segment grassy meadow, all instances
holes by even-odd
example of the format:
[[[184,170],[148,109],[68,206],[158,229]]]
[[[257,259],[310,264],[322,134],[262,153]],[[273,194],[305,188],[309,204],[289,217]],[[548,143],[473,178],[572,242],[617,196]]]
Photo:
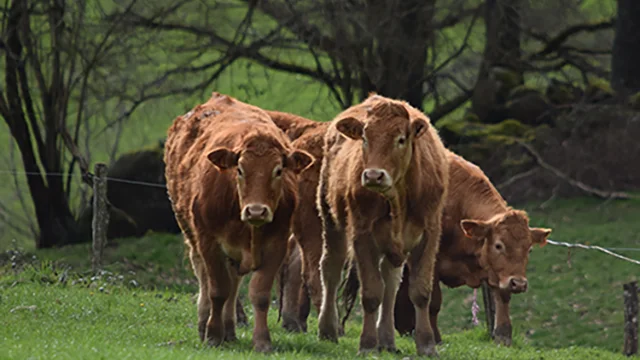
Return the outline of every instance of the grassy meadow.
[[[178,235],[151,233],[141,239],[119,239],[105,250],[105,273],[98,275],[90,273],[89,244],[35,251],[32,237],[14,231],[9,225],[21,225],[33,218],[33,211],[19,154],[12,145],[7,125],[0,120],[0,201],[11,210],[12,215],[0,214],[0,255],[0,359],[121,359],[282,358],[286,359],[355,358],[360,330],[359,307],[347,326],[346,335],[338,345],[316,340],[317,314],[312,310],[308,334],[287,334],[278,323],[275,296],[269,317],[275,354],[265,356],[251,353],[251,328],[240,328],[238,342],[215,349],[205,347],[197,340],[195,296],[197,286]],[[573,250],[547,245],[532,252],[528,270],[529,292],[512,297],[514,347],[508,348],[496,347],[488,338],[483,324],[474,328],[471,320],[472,290],[468,288],[444,289],[444,300],[439,322],[445,343],[438,348],[442,359],[622,359],[623,321],[622,284],[637,279],[638,266],[595,251]],[[171,98],[145,103],[122,126],[117,150],[119,154],[154,145],[163,137],[174,118],[207,99],[212,91],[219,91],[263,108],[287,111],[320,121],[331,119],[340,109],[325,87],[304,77],[264,69],[247,61],[237,61],[216,80],[208,91],[188,97]],[[543,209],[536,203],[526,204],[533,226],[553,227],[552,240],[585,243],[615,248],[640,248],[640,201],[603,201],[587,198],[554,200]],[[102,131],[105,124],[118,115],[107,106],[107,112],[91,117],[89,134],[82,137],[80,145],[91,163],[109,162],[113,144],[119,132],[116,127]],[[466,29],[462,27],[453,27],[440,34],[448,51],[441,51],[441,62],[457,49]],[[397,359],[416,356],[412,338],[397,339],[402,355],[374,354],[375,359]],[[483,49],[484,29],[479,29],[470,39],[470,51],[479,57]],[[252,315],[244,287],[241,293],[251,323]],[[79,203],[80,186],[73,187],[72,201]],[[640,252],[620,250],[625,255],[640,259]],[[584,6],[597,6],[596,1],[584,1]],[[608,13],[594,9],[599,17]]]
[[[81,245],[35,252],[21,250],[6,252],[0,258],[0,351],[0,358],[20,359],[57,358],[172,358],[263,358],[251,352],[251,329],[240,329],[238,344],[227,344],[221,349],[210,349],[200,344],[197,335],[194,297],[197,287],[183,251],[181,239],[178,235],[150,234],[142,239],[121,239],[106,250],[105,274],[97,276],[89,271],[89,245]],[[514,296],[512,305],[515,345],[510,348],[497,347],[489,341],[483,324],[475,328],[471,322],[472,289],[467,288],[445,289],[443,309],[439,320],[445,343],[439,347],[442,359],[622,359],[623,319],[622,283],[637,279],[638,266],[595,251],[573,250],[547,245],[532,252],[528,272],[530,291]],[[636,215],[640,210],[640,201],[602,201],[584,198],[556,200],[543,210],[533,203],[526,206],[532,216],[532,225],[553,227],[552,240],[588,243],[611,247],[640,248],[640,226]],[[277,322],[277,304],[275,293],[269,319],[275,351],[273,358],[355,358],[360,330],[359,308],[348,324],[347,335],[336,345],[316,340],[317,314],[312,312],[308,334],[287,334]],[[411,338],[398,338],[398,345],[404,356],[415,356],[415,349]],[[252,312],[244,288],[241,296],[250,319]],[[400,356],[383,353],[375,357],[386,359]],[[619,251],[634,258],[633,251]],[[482,310],[478,318],[485,319]]]

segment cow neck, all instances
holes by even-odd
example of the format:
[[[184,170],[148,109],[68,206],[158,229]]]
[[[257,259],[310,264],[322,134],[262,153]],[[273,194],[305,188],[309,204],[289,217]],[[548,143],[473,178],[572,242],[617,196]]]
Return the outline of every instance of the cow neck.
[[[396,183],[393,188],[391,196],[386,197],[390,207],[390,213],[392,229],[392,241],[398,243],[396,244],[402,246],[399,248],[404,248],[403,240],[404,225],[406,216],[406,188],[403,186],[399,188]]]

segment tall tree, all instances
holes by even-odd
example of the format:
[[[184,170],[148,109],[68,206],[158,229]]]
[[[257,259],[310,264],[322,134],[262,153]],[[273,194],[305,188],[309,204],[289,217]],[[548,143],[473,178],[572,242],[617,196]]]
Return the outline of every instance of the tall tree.
[[[472,99],[473,111],[480,119],[484,119],[488,116],[491,109],[495,106],[502,88],[507,85],[504,80],[496,78],[495,74],[498,67],[512,80],[511,86],[524,83],[521,58],[521,37],[520,14],[523,0],[485,0],[485,45],[483,57]]]
[[[640,49],[640,1],[634,0],[617,0],[617,17],[615,25],[615,33],[611,64],[611,83],[613,88],[620,93],[624,94],[633,93],[640,91]]]
[[[164,55],[170,66],[165,65],[159,70],[151,55],[165,51],[153,36],[129,31],[121,19],[137,5],[137,0],[122,2],[71,0],[8,0],[5,7],[0,7],[0,65],[3,69],[0,87],[0,116],[7,125],[20,153],[37,225],[36,248],[42,248],[82,241],[72,202],[72,190],[76,188],[78,166],[85,180],[89,179],[87,156],[79,151],[78,143],[83,138],[89,138],[90,128],[98,123],[91,117],[101,109],[115,115],[113,123],[128,116],[145,101],[197,91],[208,87],[230,62],[226,55],[209,60],[214,73],[206,79],[185,85],[184,76],[193,72],[191,58],[199,56],[199,49],[184,49],[179,55],[189,59],[188,63]],[[119,9],[119,15],[106,19],[106,9]],[[108,103],[115,103],[114,108],[108,108]],[[116,138],[107,140],[118,143]]]

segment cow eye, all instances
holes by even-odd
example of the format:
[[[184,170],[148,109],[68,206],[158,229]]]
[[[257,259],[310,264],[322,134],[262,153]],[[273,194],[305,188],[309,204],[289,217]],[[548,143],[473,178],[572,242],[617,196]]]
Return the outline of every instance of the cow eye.
[[[244,174],[243,173],[242,169],[239,167],[237,167],[237,174],[239,177],[243,177]]]
[[[279,166],[274,169],[274,177],[276,177],[276,178],[281,176],[282,174],[282,167]]]
[[[397,141],[399,146],[403,146],[406,142],[406,137],[402,136],[400,137],[399,137]]]
[[[503,248],[502,244],[495,244],[496,251],[497,250],[499,251],[502,250]]]

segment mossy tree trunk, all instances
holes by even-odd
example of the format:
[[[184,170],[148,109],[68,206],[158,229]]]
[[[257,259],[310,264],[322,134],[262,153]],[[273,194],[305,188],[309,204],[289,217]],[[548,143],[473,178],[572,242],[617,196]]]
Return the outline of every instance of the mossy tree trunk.
[[[360,97],[363,101],[371,91],[375,91],[381,95],[405,100],[418,109],[422,109],[424,98],[423,84],[425,79],[425,65],[427,61],[428,48],[433,39],[433,20],[435,9],[435,0],[406,0],[401,2],[389,1],[373,1],[368,1],[367,12],[368,27],[373,35],[371,44],[375,51],[371,53],[364,53],[364,58],[368,58],[366,66],[360,70]]]
[[[611,82],[612,86],[615,90],[623,95],[640,92],[640,1],[636,0],[617,0],[617,17],[615,25],[615,34],[612,52],[611,73]]]
[[[500,97],[504,91],[506,86],[512,87],[523,83],[521,60],[521,10],[522,0],[486,0],[484,17],[486,33],[485,47],[482,61],[472,99],[473,112],[482,120],[489,116],[491,110],[500,101]],[[503,73],[508,71],[509,85],[503,80],[491,75],[495,68],[502,68]]]

